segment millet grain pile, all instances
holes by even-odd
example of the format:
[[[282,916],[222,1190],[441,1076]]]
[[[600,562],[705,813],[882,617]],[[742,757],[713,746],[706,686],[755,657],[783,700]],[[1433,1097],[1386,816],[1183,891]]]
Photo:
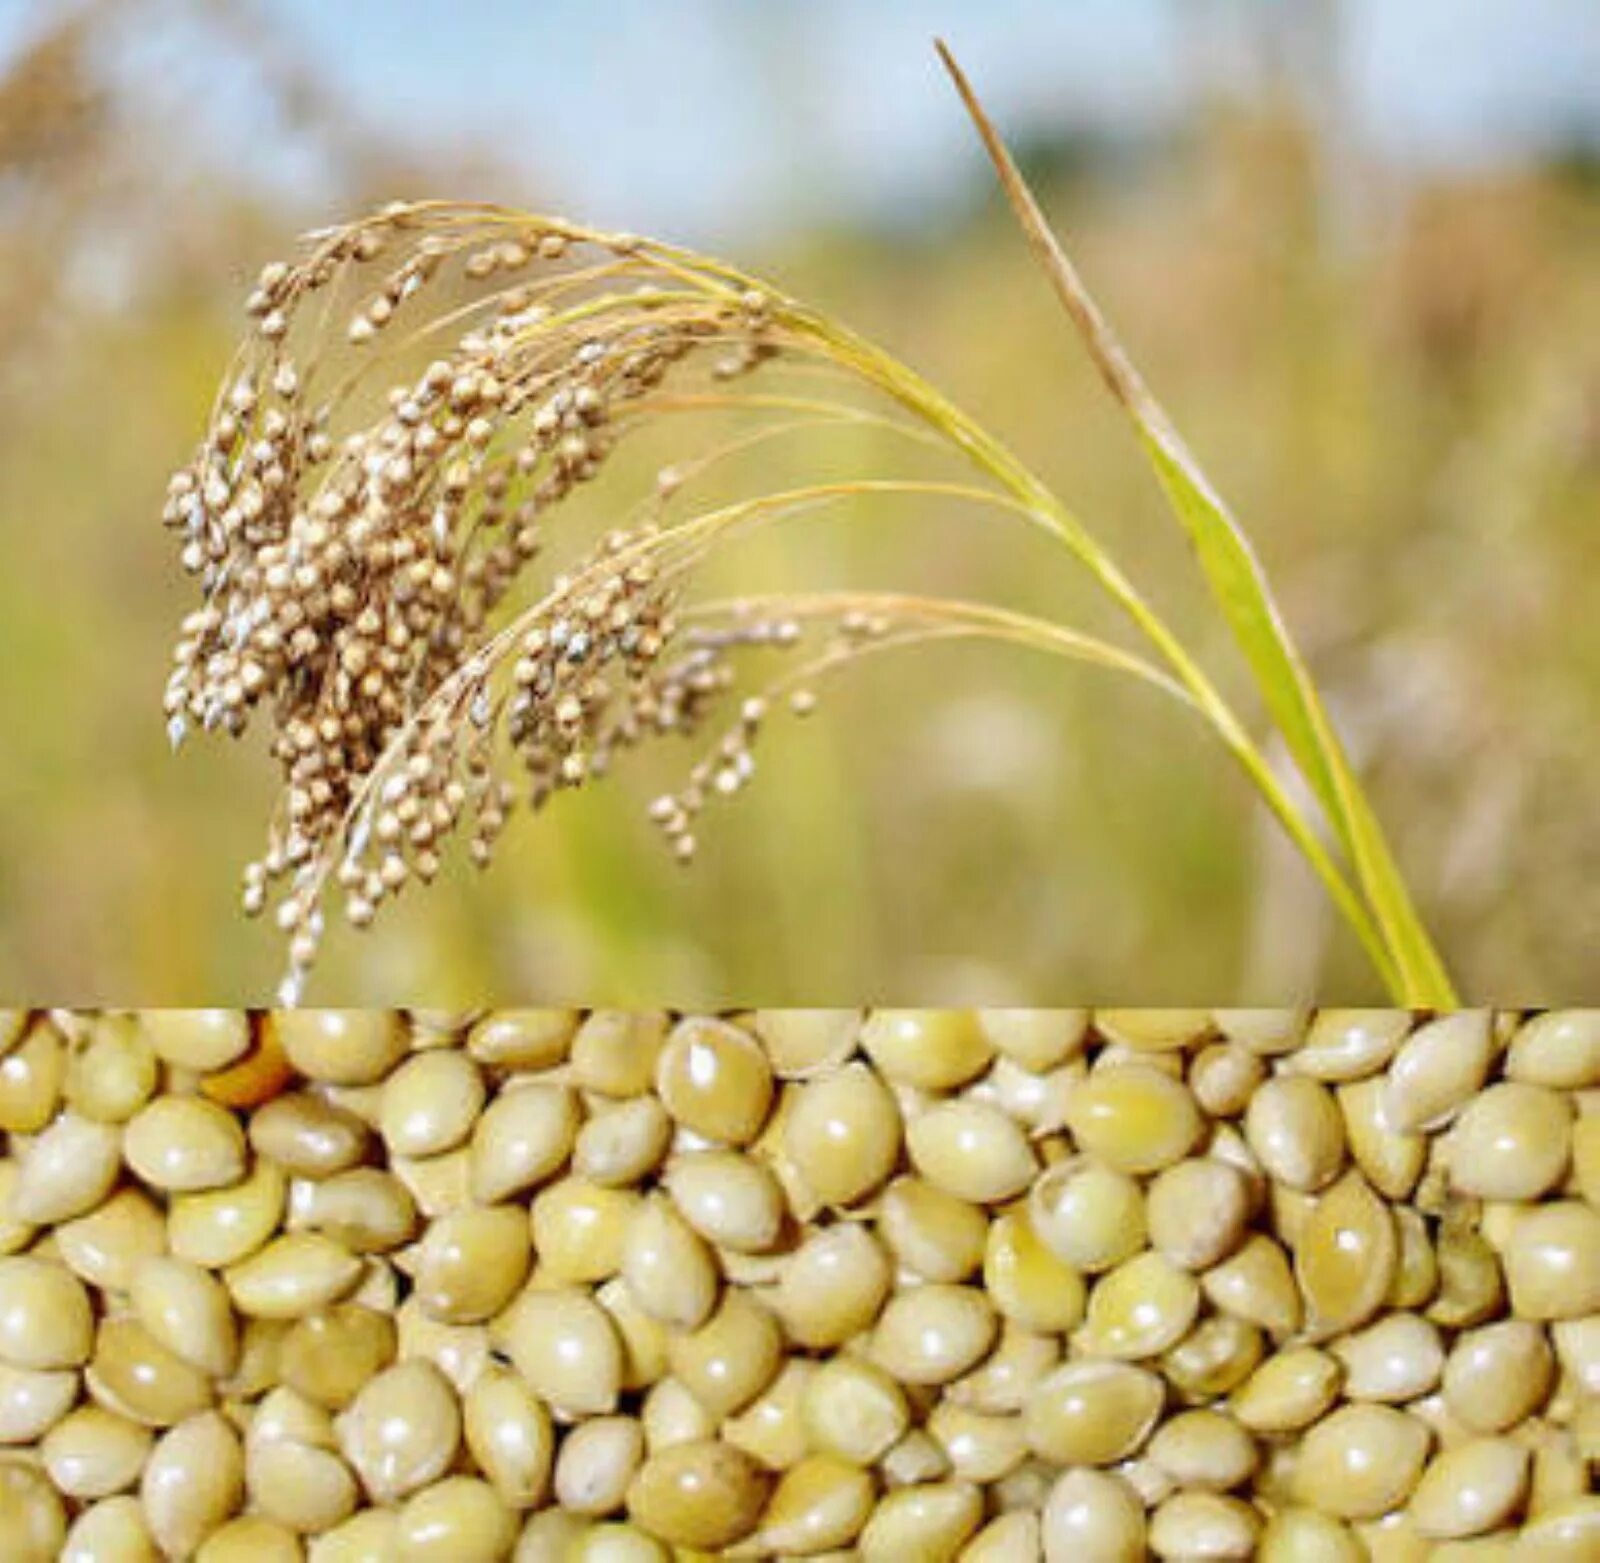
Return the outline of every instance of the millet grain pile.
[[[1600,1012],[932,1011],[740,1013],[236,1011],[0,1014],[0,1555],[17,1559],[654,1559],[722,1556],[1004,1560],[1574,1558],[1600,1554]]]

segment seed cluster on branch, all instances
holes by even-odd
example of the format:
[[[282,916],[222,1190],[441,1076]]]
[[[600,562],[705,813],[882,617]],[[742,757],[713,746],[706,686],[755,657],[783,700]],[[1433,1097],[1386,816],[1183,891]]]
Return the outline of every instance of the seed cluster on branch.
[[[447,840],[462,832],[473,860],[486,865],[509,812],[604,773],[617,753],[657,734],[695,734],[734,686],[737,652],[811,646],[823,668],[890,627],[884,609],[924,635],[931,606],[801,599],[802,614],[735,603],[679,626],[685,579],[716,541],[742,525],[847,495],[850,484],[762,497],[668,525],[663,512],[697,467],[664,470],[653,505],[596,543],[577,565],[512,596],[541,550],[552,510],[599,471],[627,431],[698,402],[665,390],[667,379],[716,387],[770,360],[827,357],[826,338],[803,311],[717,265],[652,242],[486,207],[415,203],[311,236],[297,261],[266,266],[246,306],[253,322],[194,459],[173,477],[164,515],[203,599],[182,623],[164,703],[174,746],[193,728],[240,734],[258,710],[268,712],[282,785],[263,855],[244,872],[245,911],[274,910],[290,944],[286,997],[296,996],[318,950],[331,899],[357,927],[409,883],[434,878]],[[751,775],[750,744],[766,701],[745,701],[714,754],[653,811],[680,858],[694,854],[691,822],[709,792],[732,793]],[[890,421],[845,404],[772,397],[772,408],[821,410],[825,421]],[[794,710],[810,709],[810,689],[785,687]],[[698,401],[724,408],[732,397],[719,391]]]

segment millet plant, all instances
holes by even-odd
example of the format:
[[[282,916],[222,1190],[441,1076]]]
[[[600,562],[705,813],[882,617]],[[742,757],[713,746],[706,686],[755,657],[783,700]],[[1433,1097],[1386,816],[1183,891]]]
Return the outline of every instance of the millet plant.
[[[985,637],[1087,662],[1152,683],[1212,728],[1317,875],[1398,1002],[1448,1007],[1452,987],[1245,535],[1119,346],[952,56],[939,47],[1044,272],[1134,428],[1305,789],[1293,792],[1217,685],[1091,530],[994,435],[905,364],[828,315],[730,264],[657,240],[486,204],[412,201],[309,235],[297,259],[265,267],[247,304],[254,326],[228,374],[197,455],[173,478],[165,512],[203,599],[182,623],[164,703],[174,746],[192,727],[238,735],[264,706],[283,783],[262,856],[244,872],[245,911],[273,909],[290,947],[283,999],[296,1001],[334,908],[360,928],[410,883],[434,878],[449,838],[465,834],[473,860],[486,865],[510,812],[606,774],[619,753],[658,735],[701,735],[705,756],[650,811],[675,854],[691,859],[703,809],[751,780],[758,734],[779,711],[809,712],[818,679],[871,652],[943,639]],[[701,564],[737,533],[853,498],[961,500],[1017,515],[1055,537],[1121,611],[1138,640],[1131,650],[1051,620],[980,602],[881,592],[800,593],[704,602],[691,592]],[[736,408],[757,420],[750,433],[663,470],[654,499],[528,600],[512,597],[567,496],[596,477],[627,434],[677,415]],[[694,480],[724,457],[765,440],[843,424],[895,430],[907,448],[961,457],[963,478],[887,474],[808,484],[696,510]],[[739,668],[781,656],[753,695]],[[424,343],[436,354],[415,374],[405,362]],[[375,402],[370,382],[387,371],[392,383]]]

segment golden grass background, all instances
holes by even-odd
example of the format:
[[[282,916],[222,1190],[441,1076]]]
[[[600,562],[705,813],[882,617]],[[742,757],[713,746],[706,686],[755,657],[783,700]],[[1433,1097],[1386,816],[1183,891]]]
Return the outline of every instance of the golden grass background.
[[[1600,745],[1600,271],[1600,175],[1579,160],[1400,187],[1369,171],[1352,222],[1329,187],[1312,116],[1290,97],[1220,102],[1162,150],[1129,163],[1035,147],[1029,169],[1126,343],[1253,534],[1462,989],[1476,998],[1599,992],[1600,832],[1592,799]],[[1265,826],[1242,780],[1201,730],[1134,689],[1001,651],[952,646],[868,665],[827,689],[817,719],[770,735],[759,786],[708,824],[701,861],[686,875],[661,852],[642,805],[694,758],[660,753],[511,831],[489,876],[458,868],[367,936],[331,939],[313,997],[585,996],[610,1000],[1048,999],[1086,993],[1366,994],[1373,981]],[[277,939],[235,915],[236,869],[251,854],[272,779],[261,753],[214,744],[169,757],[158,704],[169,632],[185,596],[157,518],[167,470],[187,455],[235,336],[246,279],[305,224],[335,214],[269,192],[249,169],[212,169],[98,65],[95,7],[7,63],[0,112],[0,988],[47,997],[264,993],[275,974]],[[976,182],[969,207],[921,231],[809,231],[740,258],[882,341],[1005,437],[1149,579],[1181,625],[1209,624],[1201,594],[1140,459],[999,206]],[[1028,530],[942,512],[861,506],[747,543],[721,566],[724,585],[855,584],[989,596],[1107,627],[1069,567]],[[246,40],[298,131],[317,144],[349,210],[396,193],[497,194],[537,207],[541,192],[489,161],[418,167],[350,126],[306,62]],[[593,526],[643,493],[666,450],[640,442],[583,502]],[[764,449],[769,487],[818,460]],[[871,460],[858,435],[827,436],[854,469]],[[1217,631],[1209,647],[1230,691],[1244,687]],[[241,47],[220,25],[208,46]]]

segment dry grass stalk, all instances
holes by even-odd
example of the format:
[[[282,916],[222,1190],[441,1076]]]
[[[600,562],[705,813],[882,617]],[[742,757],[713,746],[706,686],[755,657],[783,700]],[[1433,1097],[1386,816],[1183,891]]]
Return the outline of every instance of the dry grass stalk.
[[[753,745],[777,698],[801,714],[814,704],[814,678],[869,651],[950,636],[989,636],[1095,662],[1152,681],[1201,714],[1239,761],[1402,999],[1432,1003],[1449,995],[1414,977],[1382,911],[1289,796],[1222,695],[1084,525],[1000,443],[903,364],[827,317],[736,268],[665,243],[488,205],[417,201],[311,235],[297,259],[264,269],[247,306],[254,321],[193,461],[173,478],[165,516],[204,595],[183,625],[164,702],[174,745],[194,726],[236,734],[265,706],[283,785],[263,856],[245,871],[245,910],[274,912],[290,943],[285,999],[299,996],[335,900],[358,927],[410,883],[434,878],[445,843],[459,832],[482,865],[519,799],[533,807],[608,771],[618,754],[657,734],[695,735],[721,720],[709,753],[651,812],[680,858],[694,855],[696,820],[711,797],[738,792],[754,773]],[[1006,509],[1048,530],[1083,564],[1144,636],[1154,661],[1044,620],[987,605],[886,594],[801,595],[686,607],[697,567],[736,531],[857,496],[956,498]],[[967,459],[980,481],[884,476],[769,492],[679,517],[682,496],[716,455],[663,471],[656,502],[525,605],[511,598],[564,499],[597,476],[625,433],[661,418],[733,404],[765,422],[737,445],[832,423],[885,425]],[[840,396],[745,390],[757,369],[819,366],[889,405],[887,413]],[[767,651],[790,663],[765,692],[738,698],[736,667]],[[363,409],[374,372],[392,376],[377,413]],[[425,341],[438,355],[412,373],[402,349]],[[357,362],[333,347],[340,327]]]

